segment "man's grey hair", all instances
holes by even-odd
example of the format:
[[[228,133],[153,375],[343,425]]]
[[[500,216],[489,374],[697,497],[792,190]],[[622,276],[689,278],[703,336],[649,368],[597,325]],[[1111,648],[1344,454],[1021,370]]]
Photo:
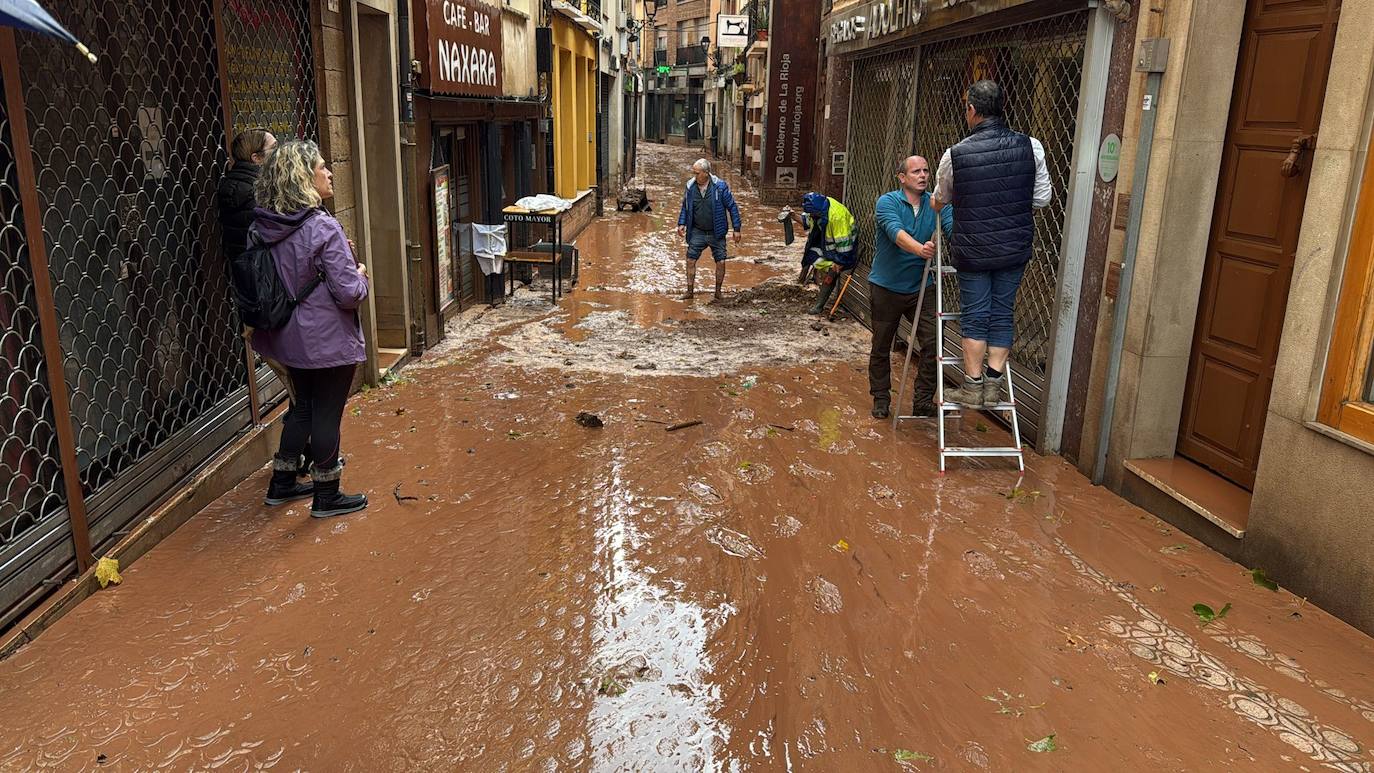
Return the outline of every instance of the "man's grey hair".
[[[1000,86],[994,81],[985,79],[976,82],[968,89],[968,100],[978,115],[985,118],[1002,117],[1004,108],[1005,95]]]
[[[692,168],[694,172],[699,171],[709,173],[711,172],[711,164],[706,158],[701,158],[693,163]]]

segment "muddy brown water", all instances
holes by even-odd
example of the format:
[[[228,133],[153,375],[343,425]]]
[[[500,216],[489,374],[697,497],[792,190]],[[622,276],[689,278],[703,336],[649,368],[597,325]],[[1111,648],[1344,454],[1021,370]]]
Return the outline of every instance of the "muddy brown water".
[[[0,769],[11,770],[795,770],[1370,770],[1374,728],[1374,648],[1366,637],[1288,593],[1264,590],[1240,567],[1087,481],[1059,458],[1034,458],[1018,493],[1015,473],[999,463],[963,464],[937,477],[932,425],[889,426],[868,417],[864,332],[851,322],[813,330],[811,319],[786,312],[791,289],[744,290],[796,267],[746,185],[737,186],[751,223],[744,261],[730,265],[734,302],[681,304],[668,256],[676,210],[660,191],[655,213],[610,215],[583,235],[584,285],[555,310],[536,286],[500,309],[472,313],[400,384],[355,397],[345,422],[346,487],[369,491],[374,505],[358,516],[314,522],[302,506],[267,509],[260,504],[266,469],[215,503],[124,573],[124,584],[98,594],[0,667]],[[646,178],[675,181],[693,158],[680,149],[645,146]],[[1233,606],[1224,619],[1203,627],[1191,609],[1196,602]],[[998,430],[967,418],[959,442],[994,442]],[[599,414],[606,427],[589,430],[573,420],[580,410]],[[698,418],[702,425],[667,433],[666,425]],[[1053,752],[1027,748],[1053,734]]]

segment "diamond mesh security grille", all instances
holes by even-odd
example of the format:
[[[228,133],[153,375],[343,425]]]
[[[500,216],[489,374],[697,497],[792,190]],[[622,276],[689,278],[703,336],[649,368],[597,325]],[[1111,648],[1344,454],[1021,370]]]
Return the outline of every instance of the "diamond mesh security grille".
[[[252,127],[268,128],[280,139],[316,139],[318,135],[313,44],[307,2],[282,2],[264,3],[259,0],[223,0],[224,57],[233,133]]]
[[[0,139],[0,209],[0,317],[6,324],[0,343],[0,478],[6,494],[0,506],[0,624],[8,608],[49,576],[16,575],[15,551],[39,549],[71,559],[70,539],[55,539],[64,499],[53,427],[70,421],[93,545],[107,541],[246,423],[247,375],[243,340],[228,290],[215,198],[216,187],[228,164],[226,112],[234,129],[265,125],[283,138],[318,135],[308,0],[272,3],[224,0],[219,20],[213,0],[152,0],[132,4],[81,0],[63,5],[64,24],[101,55],[94,66],[64,43],[32,33],[16,33],[19,72],[36,181],[37,208],[47,253],[71,416],[52,416],[39,334],[26,243],[16,186],[8,112]]]
[[[876,225],[874,218],[876,200],[882,194],[895,188],[897,163],[913,153],[913,119],[917,61],[916,49],[906,49],[891,54],[858,60],[854,66],[845,203],[856,218],[860,261],[854,272],[854,280],[844,298],[846,308],[866,324],[870,322],[867,278],[874,252]]]
[[[863,262],[855,279],[867,278],[875,225],[872,218],[875,197],[894,186],[895,163],[913,150],[927,157],[934,169],[946,149],[966,136],[963,94],[972,82],[981,78],[996,79],[1007,93],[1006,118],[1008,125],[1042,141],[1054,192],[1050,205],[1037,213],[1034,252],[1019,293],[1015,314],[1016,336],[1013,350],[1022,432],[1029,438],[1037,437],[1048,379],[1049,351],[1055,331],[1055,296],[1071,166],[1088,17],[1087,12],[1075,12],[989,32],[927,44],[913,49],[855,62],[846,201],[858,219]],[[845,306],[866,324],[869,319],[866,292],[866,282],[857,282],[845,299]],[[957,281],[946,282],[945,309],[958,310]],[[946,328],[948,354],[958,354],[960,347],[956,324]]]

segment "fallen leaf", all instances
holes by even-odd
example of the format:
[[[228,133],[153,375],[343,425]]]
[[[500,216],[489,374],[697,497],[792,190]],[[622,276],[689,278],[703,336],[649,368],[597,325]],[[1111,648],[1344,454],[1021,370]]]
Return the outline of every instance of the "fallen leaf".
[[[1220,611],[1215,611],[1208,605],[1201,603],[1196,604],[1192,607],[1194,612],[1204,626],[1225,617],[1233,606],[1229,602],[1224,605]]]
[[[985,433],[990,431],[990,427],[986,424],[982,422],[978,422],[975,427],[976,432]]]
[[[1150,592],[1158,593],[1162,592],[1166,589],[1161,585],[1155,585],[1150,588]]]
[[[1159,552],[1166,554],[1175,554],[1183,552],[1189,549],[1189,545],[1180,543],[1177,544],[1166,546],[1159,549]]]
[[[848,542],[844,539],[840,539],[832,546],[836,551],[840,552],[844,552],[849,550],[850,546]]]
[[[1148,678],[1151,683],[1156,685],[1163,684],[1165,680],[1161,677],[1159,673],[1153,671],[1149,673]]]
[[[1051,734],[1041,739],[1030,743],[1027,748],[1031,751],[1041,753],[1053,752],[1057,749],[1057,745],[1055,741],[1056,735]]]
[[[122,578],[119,572],[119,560],[102,556],[97,563],[95,576],[101,588],[106,588],[110,583],[117,584],[122,583]]]
[[[1256,568],[1250,571],[1254,584],[1262,586],[1272,591],[1277,591],[1279,587],[1277,583],[1267,577],[1264,569],[1260,568]]]
[[[602,680],[598,690],[599,693],[610,697],[617,697],[624,694],[628,689],[612,676],[605,676]]]
[[[934,757],[925,754],[904,749],[897,749],[893,756],[895,761],[933,761]]]
[[[514,430],[508,431],[508,439],[517,439],[523,436],[523,433]]]
[[[748,471],[753,467],[753,463],[749,461],[743,461],[739,463],[738,468],[742,471]]]

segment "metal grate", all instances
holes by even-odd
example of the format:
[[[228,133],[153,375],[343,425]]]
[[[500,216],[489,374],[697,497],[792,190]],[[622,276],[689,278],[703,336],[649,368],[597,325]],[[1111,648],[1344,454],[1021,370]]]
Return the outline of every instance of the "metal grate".
[[[313,47],[307,2],[268,3],[245,0],[223,0],[223,22],[227,88],[235,133],[254,126],[269,128],[279,139],[292,138],[316,139],[318,134]]]
[[[873,256],[876,233],[875,208],[877,198],[896,187],[896,169],[899,161],[912,154],[913,139],[912,115],[916,88],[915,79],[917,60],[915,49],[905,49],[892,54],[859,60],[855,63],[852,82],[856,85],[852,98],[845,203],[856,218],[860,261],[854,272],[854,280],[844,298],[845,308],[866,324],[871,322],[867,280]]]
[[[0,202],[6,218],[0,228],[0,317],[7,324],[0,340],[0,429],[0,472],[6,489],[0,508],[0,620],[73,557],[70,526],[63,526],[63,473],[78,477],[86,507],[91,543],[97,547],[120,535],[131,520],[248,423],[245,348],[229,295],[214,192],[227,163],[226,114],[236,128],[265,124],[284,137],[318,134],[308,0],[271,5],[225,0],[218,20],[215,0],[114,3],[81,0],[63,5],[65,25],[102,55],[93,66],[66,44],[32,33],[16,33],[20,85],[36,182],[34,191],[52,286],[71,415],[53,416],[38,330],[26,242],[40,237],[25,232],[18,199],[8,112],[0,139]],[[62,471],[53,430],[69,423],[75,435],[76,469]],[[27,551],[28,569],[15,563]]]
[[[1023,434],[1033,440],[1038,434],[1048,380],[1049,350],[1054,335],[1055,301],[1068,183],[1070,179],[1088,14],[1083,10],[990,32],[923,45],[918,51],[911,49],[855,62],[846,201],[858,219],[862,262],[855,279],[865,279],[871,259],[875,224],[872,217],[875,197],[895,186],[895,163],[913,150],[929,159],[933,172],[945,150],[966,135],[963,94],[972,81],[985,77],[997,80],[1007,93],[1006,118],[1009,125],[1042,141],[1055,194],[1049,206],[1037,213],[1034,255],[1021,286],[1015,314],[1016,336],[1012,354],[1016,367]],[[857,282],[845,299],[845,307],[866,324],[869,318],[866,282]],[[957,281],[946,282],[946,309],[958,309]],[[962,351],[955,324],[945,330],[952,355]]]
[[[57,545],[56,564],[64,563],[73,556],[68,519],[63,514],[66,499],[61,480],[61,468],[26,237],[8,115],[0,111],[0,252],[0,379],[0,426],[5,430],[0,442],[0,555],[0,613],[43,580],[55,568],[39,561],[45,545]]]

